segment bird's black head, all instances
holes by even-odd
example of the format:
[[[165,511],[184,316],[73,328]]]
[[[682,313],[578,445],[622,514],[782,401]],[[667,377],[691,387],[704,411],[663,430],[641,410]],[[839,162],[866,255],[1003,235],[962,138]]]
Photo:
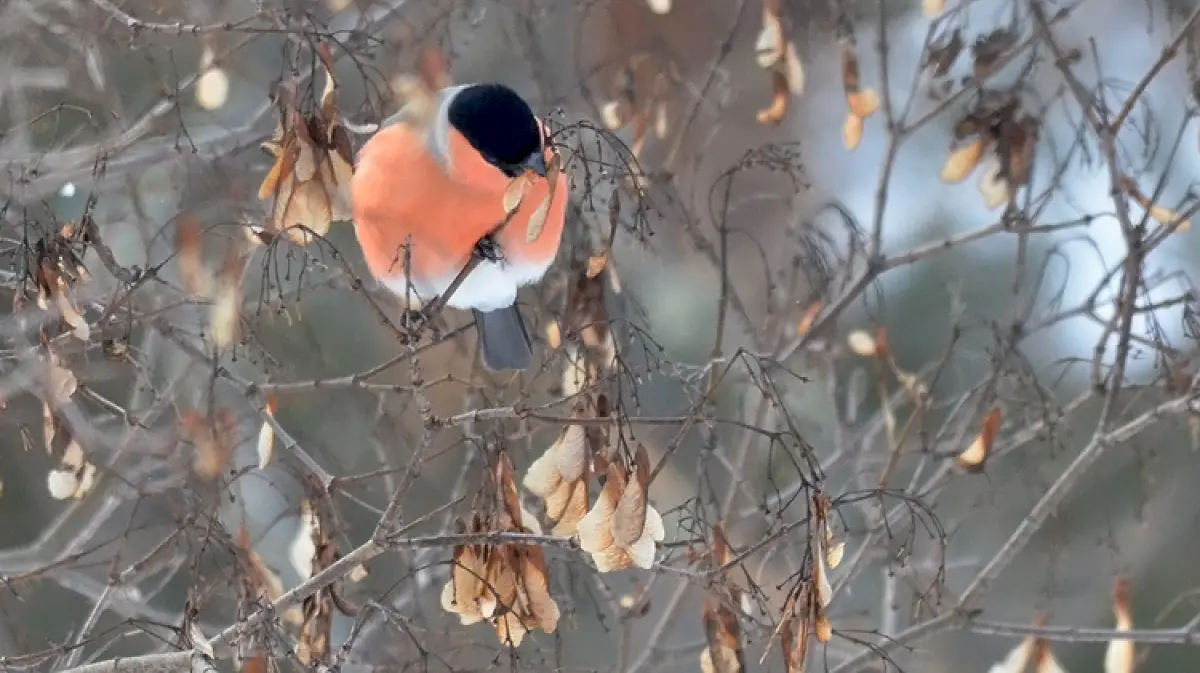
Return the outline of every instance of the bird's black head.
[[[512,89],[502,84],[489,83],[470,85],[459,92],[448,107],[447,114],[450,122],[486,160],[512,179],[530,168],[544,177],[546,169],[542,148],[542,130],[529,105]]]

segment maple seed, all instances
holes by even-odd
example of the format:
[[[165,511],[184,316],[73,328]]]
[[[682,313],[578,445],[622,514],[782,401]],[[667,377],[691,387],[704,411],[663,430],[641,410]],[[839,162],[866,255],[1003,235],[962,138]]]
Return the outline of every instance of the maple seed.
[[[1011,194],[1009,184],[1002,176],[1002,167],[999,161],[993,158],[988,163],[980,178],[978,189],[980,193],[984,198],[985,207],[989,210],[993,210],[1008,202]]]
[[[928,18],[933,18],[941,14],[945,8],[945,0],[923,0],[922,7],[924,15]]]
[[[997,408],[993,407],[984,418],[980,432],[970,446],[958,455],[957,459],[959,466],[968,471],[981,471],[990,454],[1002,421],[1001,411]]]
[[[704,626],[707,645],[700,653],[699,662],[702,673],[740,673],[745,670],[741,640],[741,631],[736,614],[724,605],[712,597],[707,597],[703,605],[701,616]]]
[[[757,120],[763,125],[777,125],[784,119],[788,111],[790,91],[786,74],[775,69],[772,74],[773,97],[770,106],[757,112]]]
[[[650,8],[655,14],[664,15],[670,13],[672,6],[672,0],[646,0]]]
[[[864,129],[864,124],[863,119],[855,115],[851,111],[847,116],[842,128],[844,145],[848,149],[852,151],[856,149],[861,141]]]
[[[531,184],[533,172],[528,170],[523,173],[511,179],[508,184],[503,194],[502,203],[506,216],[511,216],[520,206],[527,191]]]
[[[215,53],[211,44],[206,44],[202,51],[198,67],[201,72],[195,83],[195,97],[201,108],[210,111],[218,109],[224,105],[228,98],[229,88],[229,78],[223,68],[214,66],[215,58]]]
[[[644,569],[652,568],[656,549],[655,543],[664,539],[665,531],[661,516],[654,507],[648,505],[646,494],[649,473],[648,458],[644,447],[639,444],[631,470],[624,469],[615,462],[608,464],[605,484],[595,505],[579,522],[578,531],[581,548],[591,555],[600,573],[628,568],[632,564]]]
[[[864,330],[855,330],[850,333],[847,338],[847,343],[852,352],[862,357],[873,357],[877,354],[878,350],[876,342],[874,338]]]
[[[265,468],[270,462],[273,456],[275,435],[274,428],[270,423],[264,420],[260,430],[257,442],[257,447],[258,465],[259,469]],[[276,398],[274,394],[268,394],[265,409],[265,413],[269,416],[274,416],[276,405]]]
[[[1135,656],[1134,645],[1131,640],[1123,639],[1111,639],[1106,652],[1104,664],[1104,673],[1132,673],[1134,669]],[[1129,580],[1123,577],[1116,580],[1113,589],[1113,608],[1115,620],[1115,631],[1126,632],[1132,630],[1133,626],[1129,602]]]
[[[959,183],[971,174],[977,167],[988,145],[984,137],[979,136],[953,150],[947,159],[939,175],[941,180],[948,183]]]
[[[557,152],[553,152],[546,171],[545,180],[547,184],[547,194],[531,216],[527,225],[526,238],[526,243],[533,243],[538,239],[545,225],[555,194],[562,168],[561,157]]]
[[[530,466],[522,483],[530,491],[544,500],[547,518],[554,523],[553,534],[563,536],[575,535],[580,521],[587,512],[588,494],[586,469],[588,461],[588,446],[586,434],[582,425],[569,425],[563,431],[556,442]],[[584,416],[583,406],[578,404],[572,414],[576,417]]]
[[[796,336],[802,336],[808,333],[812,327],[823,306],[823,302],[818,300],[811,303],[805,310],[797,324],[796,331]]]

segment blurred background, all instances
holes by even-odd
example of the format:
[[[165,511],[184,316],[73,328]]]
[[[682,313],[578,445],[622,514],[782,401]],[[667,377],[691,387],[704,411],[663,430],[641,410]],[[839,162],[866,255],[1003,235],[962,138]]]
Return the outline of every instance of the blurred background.
[[[439,606],[451,546],[389,551],[340,589],[360,616],[333,615],[330,639],[339,664],[360,670],[695,670],[708,643],[700,609],[713,584],[697,564],[717,522],[747,562],[715,583],[748,590],[740,638],[746,670],[786,670],[776,631],[790,591],[811,574],[809,499],[818,488],[833,501],[832,532],[847,545],[845,561],[830,572],[832,641],[809,645],[808,670],[986,671],[1019,643],[1038,613],[1052,626],[1112,629],[1114,583],[1127,578],[1134,627],[1153,631],[1136,649],[1138,671],[1183,671],[1200,661],[1186,627],[1196,615],[1200,518],[1193,387],[1196,234],[1126,191],[1130,223],[1114,205],[1114,175],[1124,176],[1160,207],[1191,218],[1200,164],[1195,92],[1200,91],[1200,29],[1193,4],[1180,0],[775,2],[325,0],[321,2],[9,0],[0,4],[0,284],[15,303],[1,325],[0,667],[50,669],[171,648],[186,617],[211,636],[244,616],[247,545],[287,590],[311,575],[302,501],[320,502],[342,554],[367,541],[397,488],[407,535],[445,534],[467,516],[499,448],[521,473],[557,438],[578,389],[614,400],[619,433],[659,463],[649,496],[667,524],[654,569],[597,574],[586,554],[560,546],[545,550],[560,624],[509,651],[486,623],[465,627]],[[400,104],[390,85],[434,46],[447,57],[453,82],[496,80],[514,87],[557,128],[572,180],[568,231],[553,272],[522,296],[536,341],[534,367],[518,376],[481,370],[468,317],[449,310],[436,323],[445,338],[414,353],[397,333],[401,304],[369,280],[349,222],[334,222],[323,243],[245,242],[273,205],[256,192],[274,159],[261,149],[280,116],[271,94],[288,82],[311,111],[325,86],[315,43],[331,47],[338,109],[357,149]],[[956,185],[940,177],[963,119],[990,96],[1010,97],[1038,127],[1028,183],[993,209],[985,204],[986,163]],[[228,249],[239,249],[237,347],[213,346],[212,302],[194,289],[193,258],[219,280]],[[1105,634],[1046,633],[1065,671],[1102,670]],[[853,150],[848,143],[846,53],[856,55],[859,85],[881,98]],[[67,281],[87,334],[67,323],[54,281],[39,294],[43,259],[75,269],[74,252],[90,276]],[[296,667],[296,615],[257,635],[275,667]],[[1086,124],[1081,99],[1110,120],[1136,92],[1110,158]],[[959,461],[993,407],[1002,414],[984,466]],[[775,15],[800,65],[776,65],[762,33]],[[1127,269],[1131,227],[1138,224],[1146,257]],[[583,384],[571,374],[589,349],[599,371]],[[1132,270],[1136,311],[1126,327],[1121,294]],[[263,424],[274,428],[274,456],[261,467]],[[588,279],[582,267],[607,250],[603,272]],[[613,341],[597,348],[587,335],[594,321]],[[608,246],[611,199],[619,199],[616,235]],[[1176,56],[1138,85],[1169,47]],[[937,74],[928,63],[962,48]],[[494,418],[451,417],[492,408]]]

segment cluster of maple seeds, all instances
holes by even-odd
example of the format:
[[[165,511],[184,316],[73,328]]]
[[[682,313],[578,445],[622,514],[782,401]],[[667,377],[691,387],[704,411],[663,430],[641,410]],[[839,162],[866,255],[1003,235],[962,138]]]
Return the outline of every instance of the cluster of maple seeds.
[[[93,489],[98,479],[97,468],[88,458],[82,446],[61,417],[61,409],[69,404],[79,387],[77,377],[52,346],[59,334],[66,333],[87,344],[91,335],[90,325],[82,313],[76,294],[77,288],[91,282],[91,276],[82,262],[82,250],[90,243],[91,219],[86,215],[78,223],[68,222],[33,246],[34,263],[30,266],[34,289],[34,303],[40,311],[56,315],[56,319],[42,321],[38,328],[38,350],[41,366],[36,394],[41,398],[43,417],[43,445],[46,451],[59,464],[47,474],[47,490],[57,500],[80,499]],[[23,286],[13,296],[13,313],[24,328],[26,318],[27,292]],[[105,354],[116,352],[106,343]]]
[[[810,637],[814,635],[819,642],[826,643],[832,639],[832,626],[827,613],[832,597],[832,586],[829,580],[829,571],[838,567],[844,555],[846,543],[836,540],[829,521],[832,505],[823,493],[815,491],[810,500],[813,525],[809,530],[809,573],[790,589],[779,621],[772,638],[778,636],[787,673],[803,673]],[[698,657],[702,673],[735,673],[746,670],[741,636],[740,615],[750,613],[749,595],[744,589],[733,584],[731,577],[722,577],[724,581],[714,584],[703,602],[701,613],[707,644]],[[726,538],[722,526],[714,526],[706,554],[688,554],[697,561],[707,562],[710,572],[719,574],[735,565],[738,560]],[[763,653],[759,663],[760,667],[772,650],[769,646]]]
[[[882,326],[877,328],[874,335],[864,330],[854,330],[849,333],[846,341],[850,351],[861,357],[870,358],[882,364],[884,368],[892,373],[902,388],[918,407],[924,408],[928,402],[928,387],[917,375],[902,369],[896,364],[888,342],[887,331]],[[958,466],[972,472],[982,471],[991,453],[1002,423],[1002,411],[993,405],[983,416],[979,432],[968,446],[956,455]],[[882,409],[883,418],[890,442],[896,442],[896,421],[891,408],[890,397],[882,388],[884,381],[880,378]],[[806,328],[802,318],[801,326]]]
[[[612,572],[634,566],[649,570],[654,564],[657,544],[666,537],[662,517],[647,499],[650,469],[646,448],[639,445],[631,458],[624,457],[610,447],[606,430],[571,423],[561,432],[554,443],[529,467],[521,484],[544,503],[546,520],[556,537],[577,537],[581,550],[590,555],[599,572]],[[457,615],[464,626],[487,620],[494,627],[501,642],[517,647],[531,628],[554,632],[560,612],[549,593],[548,571],[542,549],[534,544],[505,543],[497,544],[464,544],[454,547],[452,574],[441,595],[442,608]],[[521,506],[510,460],[502,454],[491,476],[495,501],[489,508],[476,507],[469,524],[458,523],[459,534],[502,533],[544,534],[536,517]],[[589,483],[592,476],[603,480],[599,495],[589,509]],[[584,419],[585,407],[581,401],[572,414]]]
[[[530,466],[523,481],[524,487],[543,501],[547,520],[553,523],[553,534],[563,536],[577,535],[582,550],[590,554],[599,572],[610,572],[635,566],[645,569],[653,567],[657,543],[665,538],[663,518],[647,500],[650,474],[649,459],[644,446],[638,445],[631,459],[625,459],[610,443],[607,428],[572,425],[567,426],[552,445]],[[589,510],[589,477],[602,480],[601,491]],[[582,401],[573,409],[572,416],[583,419],[588,408]],[[607,415],[607,405],[602,396],[595,405],[601,418]]]
[[[1009,202],[1015,190],[1029,183],[1034,152],[1039,132],[1037,121],[1031,115],[1021,112],[1019,102],[1005,95],[997,97],[984,95],[970,112],[955,125],[954,134],[958,145],[949,155],[940,173],[940,178],[947,183],[959,183],[969,176],[982,163],[987,163],[978,186],[987,208],[991,210]]]
[[[989,667],[989,673],[1068,673],[1056,658],[1047,640],[1032,634],[1023,639],[1001,661]],[[1135,654],[1133,641],[1114,637],[1108,644],[1104,660],[1104,673],[1133,673],[1135,666]],[[1115,632],[1127,632],[1132,630],[1133,624],[1129,600],[1129,584],[1127,578],[1118,578],[1114,584],[1112,592]],[[1032,626],[1041,627],[1045,625],[1045,614],[1038,613],[1034,617]]]
[[[543,551],[537,544],[461,544],[454,548],[452,574],[441,595],[441,604],[446,611],[457,614],[464,626],[487,620],[492,624],[501,643],[519,646],[527,632],[534,626],[549,634],[556,629],[560,613],[557,605],[549,593],[549,578]],[[459,534],[503,532],[543,534],[535,517],[521,506],[511,463],[506,454],[501,454],[493,473],[493,496],[498,501],[482,515],[477,508],[468,526],[459,521]]]
[[[266,221],[266,230],[253,232],[261,236],[282,232],[296,245],[309,245],[313,235],[324,236],[335,220],[351,220],[347,188],[353,172],[353,158],[349,135],[339,115],[336,99],[337,84],[333,74],[333,57],[328,45],[321,43],[317,49],[325,78],[325,84],[316,113],[305,114],[298,103],[295,87],[291,83],[279,87],[276,93],[280,116],[274,136],[261,146],[276,160],[260,186],[258,195],[261,200],[272,196],[274,200]]]

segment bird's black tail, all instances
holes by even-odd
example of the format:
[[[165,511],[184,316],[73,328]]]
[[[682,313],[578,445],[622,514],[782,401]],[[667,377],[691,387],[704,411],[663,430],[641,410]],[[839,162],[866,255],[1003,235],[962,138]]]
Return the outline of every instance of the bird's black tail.
[[[496,371],[511,369],[521,370],[529,366],[532,358],[532,344],[518,307],[515,303],[508,307],[492,311],[473,310],[483,363],[489,370]]]

